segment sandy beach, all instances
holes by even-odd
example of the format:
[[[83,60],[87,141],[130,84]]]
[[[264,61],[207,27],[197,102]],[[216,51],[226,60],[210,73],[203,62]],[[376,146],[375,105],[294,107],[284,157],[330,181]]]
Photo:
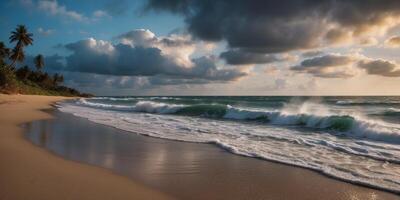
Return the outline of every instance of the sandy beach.
[[[0,144],[0,187],[0,199],[130,199],[294,199],[400,199],[394,194],[355,185],[326,177],[313,171],[258,159],[234,155],[214,145],[179,142],[138,135],[94,123],[87,120],[54,110],[50,104],[67,98],[60,97],[26,96],[16,96],[0,95],[0,123],[1,127]]]
[[[133,181],[178,199],[314,199],[336,200],[341,199],[400,199],[396,195],[336,180],[310,170],[248,157],[240,156],[231,153],[216,145],[175,141],[145,136],[103,125],[63,112],[52,110],[53,119],[36,121],[25,124],[26,132],[25,137],[33,143],[46,149],[52,153],[67,159],[106,168],[117,174],[128,177]]]
[[[31,96],[26,95],[0,95],[0,164],[0,199],[5,200],[39,199],[43,200],[50,199],[154,199],[172,199],[166,195],[136,183],[130,179],[112,174],[107,170],[70,161],[64,159],[51,154],[24,139],[22,134],[23,130],[19,125],[23,123],[35,120],[52,118],[50,114],[40,111],[44,109],[50,109],[53,102],[67,99],[63,97]]]

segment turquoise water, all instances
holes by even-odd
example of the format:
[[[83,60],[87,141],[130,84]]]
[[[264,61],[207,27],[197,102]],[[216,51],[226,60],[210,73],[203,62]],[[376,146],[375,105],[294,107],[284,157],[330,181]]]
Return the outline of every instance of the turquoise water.
[[[192,97],[98,97],[78,100],[60,104],[59,109],[101,124],[112,126],[131,132],[155,137],[189,142],[212,143],[233,153],[251,157],[261,158],[312,169],[331,176],[348,181],[396,192],[400,192],[400,97],[274,97],[256,96],[214,97],[194,96]]]

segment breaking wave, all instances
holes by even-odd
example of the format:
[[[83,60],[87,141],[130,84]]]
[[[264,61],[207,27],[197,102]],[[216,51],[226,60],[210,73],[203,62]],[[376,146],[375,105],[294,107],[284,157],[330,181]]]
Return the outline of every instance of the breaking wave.
[[[90,102],[83,98],[78,101],[78,104],[86,106],[121,111],[128,111],[159,114],[166,114],[190,116],[241,121],[252,121],[279,126],[292,126],[326,130],[333,134],[350,137],[361,138],[395,144],[400,144],[400,129],[382,121],[369,119],[364,117],[353,114],[349,114],[319,113],[319,111],[302,111],[299,104],[299,109],[290,111],[286,109],[276,110],[261,110],[246,108],[234,107],[229,105],[215,104],[200,104],[188,105],[163,103],[151,101],[138,101],[132,105],[125,105],[98,103]]]
[[[255,157],[307,168],[315,170],[327,175],[351,182],[391,191],[400,194],[400,132],[399,117],[396,116],[400,111],[396,106],[387,104],[375,106],[368,105],[344,106],[333,103],[339,98],[312,100],[266,97],[178,97],[154,97],[97,97],[62,103],[58,108],[62,111],[86,118],[94,122],[114,127],[135,133],[159,138],[191,142],[208,143],[214,144],[233,153],[251,157]],[[357,97],[349,100],[354,101],[378,101],[380,98],[367,98]],[[282,102],[281,106],[270,106],[264,102]],[[389,102],[387,98],[382,98],[382,101]],[[392,103],[399,99],[391,98]],[[391,121],[385,120],[389,117]]]

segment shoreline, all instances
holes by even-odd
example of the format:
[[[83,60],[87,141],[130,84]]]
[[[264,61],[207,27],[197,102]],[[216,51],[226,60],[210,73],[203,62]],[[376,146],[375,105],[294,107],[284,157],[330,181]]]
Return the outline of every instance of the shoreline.
[[[45,120],[32,123],[36,129],[40,130],[37,126],[50,127],[55,133],[73,123],[75,127],[69,131],[75,132],[96,133],[95,137],[91,136],[84,136],[78,133],[71,137],[63,135],[48,133],[52,139],[60,138],[71,142],[74,137],[82,136],[79,141],[87,141],[86,145],[78,144],[69,148],[58,141],[48,141],[47,145],[51,146],[52,142],[73,152],[54,149],[50,147],[45,148],[50,152],[67,159],[107,168],[119,174],[181,199],[242,199],[246,197],[242,193],[256,194],[259,196],[249,196],[255,199],[262,197],[268,197],[274,199],[348,199],[352,198],[367,199],[400,199],[392,193],[352,184],[348,182],[341,181],[311,170],[261,159],[257,159],[233,154],[212,144],[191,143],[174,141],[134,134],[116,128],[95,123],[83,118],[77,117],[67,113],[56,111],[56,120],[51,121]],[[96,144],[102,144],[97,150],[114,152],[111,161],[108,155],[101,155],[105,152],[96,152]],[[125,154],[118,158],[118,152],[135,152],[135,155]],[[129,147],[114,138],[123,137],[123,142],[129,143]],[[89,150],[84,149],[87,144],[95,145]],[[109,150],[107,141],[112,141],[110,146],[117,145]],[[169,185],[170,181],[179,185],[175,187]],[[209,194],[198,194],[203,190],[208,191]],[[122,146],[123,151],[118,151],[117,146]],[[215,179],[219,177],[216,183],[207,179]],[[126,170],[120,170],[124,166],[129,166]],[[153,163],[147,166],[145,162]],[[238,192],[235,188],[241,188]],[[86,154],[91,156],[85,157]]]
[[[242,147],[241,151],[236,149],[234,145],[233,146],[229,143],[211,140],[199,141],[188,139],[184,137],[171,137],[161,134],[165,131],[158,131],[163,129],[162,128],[156,129],[152,127],[156,125],[146,126],[145,127],[150,130],[154,130],[155,134],[153,134],[145,129],[138,128],[136,129],[133,127],[140,127],[148,122],[156,122],[151,119],[149,120],[143,120],[138,123],[134,120],[132,120],[132,123],[124,123],[125,120],[118,121],[118,118],[125,118],[130,119],[130,115],[122,115],[116,118],[117,120],[114,122],[113,118],[106,111],[106,115],[102,115],[103,113],[95,111],[97,107],[102,108],[104,102],[94,102],[93,104],[88,102],[85,106],[89,107],[87,111],[80,113],[79,111],[79,107],[74,106],[74,109],[66,109],[65,111],[64,106],[60,106],[60,110],[64,112],[70,113],[74,113],[73,116],[81,117],[95,123],[115,128],[119,130],[157,138],[161,138],[173,141],[190,142],[188,143],[200,144],[204,143],[213,145],[213,146],[224,149],[224,150],[233,154],[262,160],[299,168],[310,170],[326,177],[337,180],[352,184],[377,190],[391,193],[396,195],[400,195],[398,186],[389,185],[381,184],[383,183],[378,181],[374,182],[376,179],[370,179],[364,180],[360,177],[363,177],[361,173],[359,177],[350,174],[346,176],[339,173],[331,173],[335,170],[329,170],[332,169],[337,169],[324,166],[320,167],[308,166],[302,163],[290,162],[284,159],[274,159],[274,157],[267,157],[269,156],[261,153],[252,153],[258,151],[246,151],[246,149]],[[230,121],[223,118],[222,119],[218,118],[218,121],[214,121],[217,123],[221,122]],[[122,100],[130,100],[135,97],[123,97]],[[368,159],[375,159],[375,157],[367,155],[363,155]],[[167,114],[169,115],[153,115],[158,117],[167,116],[175,116]],[[84,114],[87,113],[93,113],[90,109],[94,109],[93,111],[97,115]],[[154,111],[138,111],[145,113],[151,113]],[[177,118],[181,119],[186,116],[180,116],[178,114]],[[341,162],[336,162],[333,166],[341,166],[337,164]],[[117,101],[118,98],[115,99],[111,98],[108,100]],[[105,102],[105,106],[112,106]],[[99,100],[106,97],[97,97]],[[313,152],[313,150],[307,149],[308,152]],[[382,169],[382,175],[386,169]],[[383,175],[376,177],[388,177]],[[170,99],[170,97],[162,98],[163,99]],[[102,116],[98,119],[97,116]],[[85,99],[84,102],[78,102],[81,103],[85,103]],[[365,161],[364,159],[359,162]],[[86,108],[86,107],[82,107],[82,109]],[[176,114],[174,111],[172,114]],[[200,119],[204,119],[201,116]],[[197,130],[194,127],[193,130]],[[386,180],[391,180],[389,179],[383,179]],[[383,161],[378,159],[377,159],[379,161]],[[77,112],[73,111],[76,110]],[[141,119],[140,117],[137,118]],[[102,120],[107,119],[109,120]]]
[[[0,160],[2,164],[0,166],[0,183],[1,187],[0,192],[0,199],[4,200],[33,199],[130,199],[138,198],[139,199],[174,199],[161,192],[139,184],[128,178],[114,174],[108,170],[64,159],[58,156],[51,154],[44,149],[34,145],[24,138],[22,124],[37,120],[50,119],[54,116],[43,111],[47,109],[54,109],[52,106],[55,102],[70,99],[66,97],[23,95],[8,95],[0,94],[0,124],[2,131],[0,134]]]

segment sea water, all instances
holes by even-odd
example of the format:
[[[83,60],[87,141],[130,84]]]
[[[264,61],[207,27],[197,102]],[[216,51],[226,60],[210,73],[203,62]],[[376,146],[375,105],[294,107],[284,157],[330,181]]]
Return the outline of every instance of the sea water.
[[[235,154],[269,160],[316,170],[326,175],[346,181],[400,193],[400,97],[273,97],[259,96],[207,97],[203,96],[171,97],[104,97],[84,98],[58,104],[58,109],[90,120],[94,122],[114,127],[134,133],[172,140],[214,144]]]

